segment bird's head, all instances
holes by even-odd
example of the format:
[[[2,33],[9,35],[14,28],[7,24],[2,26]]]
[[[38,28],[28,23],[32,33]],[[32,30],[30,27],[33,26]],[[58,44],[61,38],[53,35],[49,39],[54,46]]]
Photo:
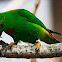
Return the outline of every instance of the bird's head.
[[[8,16],[4,16],[4,13],[0,13],[0,33],[3,31],[7,33],[8,34],[10,34],[14,32],[14,26],[12,22],[11,22],[9,17]]]
[[[0,31],[3,31],[7,29],[8,27],[8,25],[6,24],[8,24],[6,20],[4,15],[2,14],[4,13],[0,13]]]
[[[0,37],[2,33],[2,32],[4,29],[3,30],[4,24],[4,20],[3,22],[4,18],[4,15],[3,17],[2,13],[0,13]]]
[[[2,30],[4,29],[2,29],[4,25],[4,20],[3,22],[4,18],[5,17],[1,14],[3,13],[0,13],[0,32]]]

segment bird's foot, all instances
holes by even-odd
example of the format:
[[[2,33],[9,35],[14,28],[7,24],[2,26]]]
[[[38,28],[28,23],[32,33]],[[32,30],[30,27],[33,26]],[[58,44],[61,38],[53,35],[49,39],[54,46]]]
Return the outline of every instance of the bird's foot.
[[[36,50],[38,51],[41,45],[41,43],[39,42],[38,42],[33,45],[36,45]]]
[[[16,45],[15,41],[14,43],[12,42],[8,45],[12,46],[10,45]]]

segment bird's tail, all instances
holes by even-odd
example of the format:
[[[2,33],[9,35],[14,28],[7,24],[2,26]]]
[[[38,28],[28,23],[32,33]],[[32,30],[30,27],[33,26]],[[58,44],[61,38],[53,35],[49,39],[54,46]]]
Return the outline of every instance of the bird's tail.
[[[49,29],[48,28],[48,32],[57,34],[62,35],[61,33],[56,32]]]
[[[59,43],[61,42],[59,41],[50,33],[48,34],[51,35],[46,37],[49,39],[45,39],[49,42],[46,43],[50,44]]]

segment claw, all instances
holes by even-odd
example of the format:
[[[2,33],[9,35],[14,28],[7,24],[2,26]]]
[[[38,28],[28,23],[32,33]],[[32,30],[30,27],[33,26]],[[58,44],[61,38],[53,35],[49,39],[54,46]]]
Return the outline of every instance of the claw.
[[[36,45],[36,49],[34,50],[39,50],[41,45],[41,43],[40,42],[33,44]]]

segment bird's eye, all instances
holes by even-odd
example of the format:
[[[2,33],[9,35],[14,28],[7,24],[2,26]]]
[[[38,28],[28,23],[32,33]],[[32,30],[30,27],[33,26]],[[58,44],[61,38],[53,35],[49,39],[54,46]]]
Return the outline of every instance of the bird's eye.
[[[4,24],[2,23],[0,25],[2,28]]]

